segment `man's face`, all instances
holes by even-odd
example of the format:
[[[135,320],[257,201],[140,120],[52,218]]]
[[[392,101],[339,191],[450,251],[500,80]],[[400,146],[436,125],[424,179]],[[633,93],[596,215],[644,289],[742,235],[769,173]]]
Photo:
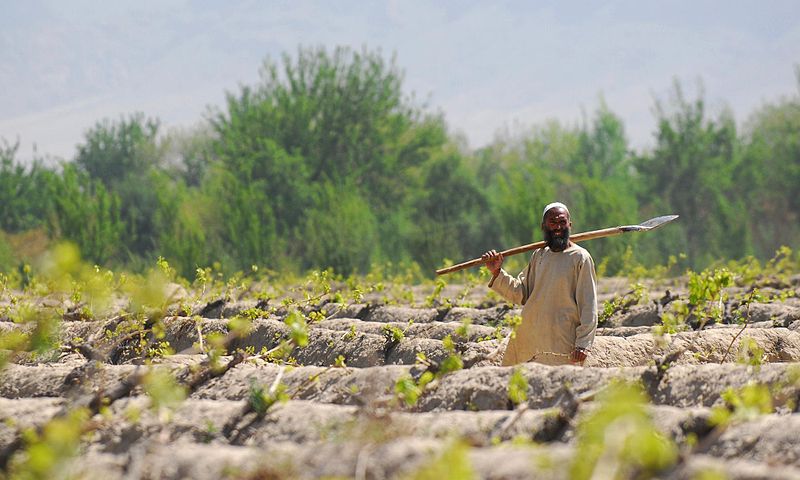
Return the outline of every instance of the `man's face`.
[[[571,224],[569,213],[564,209],[560,207],[555,207],[547,211],[541,227],[544,234],[544,240],[552,251],[559,252],[565,250],[569,244],[569,240]]]

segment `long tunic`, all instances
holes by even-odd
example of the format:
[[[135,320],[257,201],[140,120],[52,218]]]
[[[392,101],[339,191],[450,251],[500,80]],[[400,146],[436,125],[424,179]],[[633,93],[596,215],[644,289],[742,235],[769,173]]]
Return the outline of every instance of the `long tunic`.
[[[531,361],[552,365],[569,364],[569,355],[576,347],[590,348],[593,343],[597,322],[596,279],[593,260],[588,251],[574,243],[562,252],[553,252],[547,247],[535,250],[528,265],[516,278],[502,269],[491,288],[511,302],[522,304],[522,322],[511,336],[502,361],[502,366]]]

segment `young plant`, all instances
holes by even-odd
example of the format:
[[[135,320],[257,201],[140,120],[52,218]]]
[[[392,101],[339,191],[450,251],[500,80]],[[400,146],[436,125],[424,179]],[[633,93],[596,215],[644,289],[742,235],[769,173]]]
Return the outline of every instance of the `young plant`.
[[[662,324],[653,327],[653,332],[655,336],[662,337],[668,334],[674,334],[685,330],[689,327],[686,322],[689,316],[689,305],[685,302],[681,301],[677,301],[672,303],[672,311],[664,313],[661,318]]]
[[[750,383],[737,390],[730,388],[726,389],[721,395],[726,405],[713,408],[709,422],[713,425],[725,427],[732,422],[752,420],[762,415],[772,413],[773,409],[772,395],[768,386],[760,383]]]
[[[724,289],[733,284],[733,274],[725,268],[714,270],[705,270],[699,273],[689,272],[689,303],[692,313],[697,320],[700,330],[707,322],[721,322],[724,312],[724,302],[727,298],[727,294]]]
[[[413,480],[457,480],[477,478],[471,463],[469,456],[469,446],[462,441],[455,441],[450,444],[434,458],[425,464],[407,478]]]
[[[510,334],[512,339],[516,337],[516,332],[517,328],[521,325],[522,321],[521,315],[517,315],[509,313],[504,317],[503,322],[504,326],[510,329],[511,333]]]
[[[598,406],[579,420],[576,433],[577,439],[574,458],[570,467],[570,477],[574,479],[605,478],[650,478],[675,464],[678,458],[677,448],[673,442],[658,431],[647,411],[647,398],[641,387],[635,384],[614,382],[598,395]]]
[[[394,390],[395,394],[400,401],[404,402],[407,407],[413,407],[417,403],[425,388],[435,378],[433,373],[425,371],[416,382],[410,375],[401,376],[395,383]]]
[[[438,378],[454,371],[463,369],[463,360],[456,350],[455,345],[450,335],[447,335],[443,340],[443,346],[449,355],[442,362],[436,374]]]
[[[392,344],[396,344],[402,341],[405,337],[405,332],[398,327],[389,325],[383,325],[381,329],[384,337]]]
[[[604,302],[598,317],[598,326],[603,326],[607,325],[609,320],[614,314],[627,312],[632,306],[640,304],[648,299],[649,295],[645,286],[640,283],[635,283],[631,286],[631,290],[622,296],[616,295],[610,300]]]
[[[305,317],[299,310],[293,310],[285,317],[284,322],[290,329],[290,341],[295,345],[302,348],[308,345],[309,332],[307,322]]]
[[[70,461],[79,454],[81,438],[91,415],[87,409],[77,409],[64,416],[50,421],[39,431],[29,430],[24,432],[25,450],[13,457],[9,470],[10,478],[24,478],[37,479],[62,478]]]
[[[738,352],[736,359],[737,363],[749,365],[755,367],[757,370],[765,361],[765,352],[752,337],[744,337],[740,342]]]
[[[508,389],[508,397],[512,404],[516,406],[525,403],[527,400],[528,391],[530,387],[528,382],[522,373],[521,369],[515,368],[509,380]]]
[[[437,278],[436,280],[434,289],[430,295],[426,299],[425,305],[428,307],[434,307],[440,305],[446,307],[450,307],[450,302],[446,299],[442,300],[440,297],[447,283],[442,278]]]
[[[248,407],[259,416],[263,417],[274,404],[279,402],[283,403],[291,399],[286,392],[286,386],[278,380],[268,391],[254,381],[251,381],[248,398]]]
[[[462,321],[460,326],[455,329],[455,335],[462,339],[467,340],[469,339],[469,328],[471,324],[471,318],[465,317]]]
[[[187,393],[185,386],[179,385],[170,373],[162,369],[152,369],[144,375],[142,382],[142,387],[145,392],[150,398],[151,404],[151,408],[158,413],[159,418],[165,421],[169,419],[173,411],[186,399]]]

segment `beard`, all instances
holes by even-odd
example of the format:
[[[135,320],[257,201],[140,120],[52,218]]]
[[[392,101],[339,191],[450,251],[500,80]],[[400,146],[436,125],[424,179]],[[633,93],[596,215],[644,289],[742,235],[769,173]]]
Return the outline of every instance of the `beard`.
[[[562,230],[560,235],[556,235],[552,230],[546,229],[544,231],[544,239],[547,245],[551,251],[559,252],[565,250],[569,244],[570,231],[569,227]]]

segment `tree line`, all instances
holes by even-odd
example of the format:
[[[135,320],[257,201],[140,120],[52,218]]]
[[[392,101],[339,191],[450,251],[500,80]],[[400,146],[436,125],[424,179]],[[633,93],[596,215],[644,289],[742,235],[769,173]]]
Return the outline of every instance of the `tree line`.
[[[800,231],[800,92],[764,104],[739,127],[729,109],[712,115],[701,93],[690,99],[676,82],[669,98],[656,101],[653,110],[657,121],[651,149],[631,149],[622,120],[603,102],[575,126],[554,120],[518,132],[499,135],[487,147],[472,151],[449,129],[445,118],[403,90],[403,74],[394,60],[370,50],[300,48],[296,54],[265,61],[259,82],[227,94],[224,105],[212,109],[197,128],[165,131],[159,120],[140,113],[100,121],[86,132],[73,158],[48,168],[42,158],[27,166],[17,159],[18,145],[3,141],[0,151],[0,269],[7,272],[30,260],[37,248],[62,239],[76,243],[87,260],[105,266],[138,269],[162,255],[185,276],[217,262],[229,273],[259,265],[277,271],[330,267],[342,274],[368,271],[374,264],[417,265],[428,273],[448,260],[473,258],[489,248],[508,248],[538,240],[541,208],[552,200],[564,201],[573,213],[574,232],[634,223],[663,214],[679,213],[682,219],[655,234],[594,241],[587,246],[607,274],[623,272],[630,263],[663,264],[674,255],[680,267],[702,268],[720,259],[769,258],[780,245],[796,246]]]

